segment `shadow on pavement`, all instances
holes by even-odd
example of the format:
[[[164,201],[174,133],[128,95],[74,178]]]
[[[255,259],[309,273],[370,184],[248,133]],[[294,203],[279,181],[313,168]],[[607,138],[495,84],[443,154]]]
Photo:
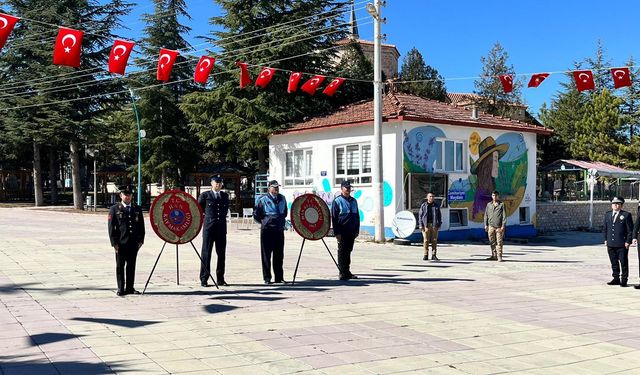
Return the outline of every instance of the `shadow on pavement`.
[[[211,298],[211,299],[230,300],[237,300],[258,301],[275,301],[279,300],[286,299],[286,297],[273,297],[251,296],[240,296],[227,295],[223,296],[216,296]]]
[[[24,290],[25,291],[35,291],[42,292],[59,295],[71,292],[80,291],[92,291],[113,290],[113,288],[105,288],[83,287],[64,288],[60,287],[34,287],[34,285],[43,285],[39,283],[23,283],[21,284],[8,284],[0,285],[0,294],[14,294]]]
[[[70,339],[75,338],[83,337],[85,335],[78,335],[62,333],[44,333],[40,334],[32,335],[30,337],[32,346],[43,345],[62,341]]]
[[[72,374],[95,375],[122,373],[136,370],[134,369],[127,370],[116,365],[109,366],[104,363],[92,363],[76,361],[59,361],[51,362],[39,360],[20,360],[21,356],[0,356],[0,371],[4,374]]]
[[[149,321],[127,320],[122,319],[102,318],[74,318],[71,320],[88,322],[113,325],[122,327],[133,328],[141,327],[154,324],[161,323],[160,321]]]
[[[230,305],[211,304],[209,305],[203,306],[203,309],[207,312],[212,314],[216,313],[220,313],[230,311],[238,308],[238,307]]]
[[[409,284],[413,282],[440,282],[459,281],[472,282],[476,279],[456,278],[381,278],[359,277],[361,278],[344,281],[335,279],[318,279],[300,280],[296,281],[296,284],[287,288],[294,290],[299,289],[297,285],[310,286],[324,286],[328,287],[347,286],[364,286],[382,284],[403,284],[401,285]]]

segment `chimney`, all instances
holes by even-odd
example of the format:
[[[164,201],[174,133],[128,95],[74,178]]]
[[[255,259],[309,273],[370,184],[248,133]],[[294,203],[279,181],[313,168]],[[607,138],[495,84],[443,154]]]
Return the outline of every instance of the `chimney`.
[[[471,119],[476,120],[478,119],[478,111],[476,106],[474,104],[472,107]]]

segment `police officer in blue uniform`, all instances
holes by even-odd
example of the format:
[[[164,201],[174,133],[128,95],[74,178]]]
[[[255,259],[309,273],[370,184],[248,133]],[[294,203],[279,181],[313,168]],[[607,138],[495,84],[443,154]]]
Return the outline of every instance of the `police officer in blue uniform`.
[[[334,234],[338,242],[338,257],[339,279],[342,280],[357,279],[357,276],[352,274],[350,270],[351,256],[355,240],[358,237],[360,228],[360,218],[357,200],[351,196],[351,182],[345,179],[341,184],[341,194],[334,199],[331,208],[332,221]]]
[[[607,247],[612,270],[613,279],[606,284],[611,285],[619,285],[622,287],[627,287],[628,275],[629,271],[628,266],[628,256],[629,248],[632,242],[633,232],[633,219],[629,212],[621,210],[625,200],[621,197],[614,197],[611,202],[612,211],[605,213],[603,229],[604,237],[604,242]]]
[[[132,202],[133,190],[132,186],[127,185],[119,187],[121,201],[110,208],[108,219],[108,232],[111,244],[115,251],[116,262],[117,296],[123,296],[129,294],[141,294],[134,289],[135,271],[137,253],[144,242],[145,232],[144,219],[141,207]]]
[[[283,276],[284,240],[284,234],[286,219],[288,212],[287,202],[284,196],[279,193],[279,183],[275,180],[268,181],[268,193],[260,197],[257,201],[253,214],[254,219],[261,224],[260,241],[263,279],[265,284],[271,284],[271,258],[273,253],[273,272],[276,283],[286,283]]]
[[[223,286],[228,286],[225,280],[225,271],[227,232],[227,215],[229,208],[229,196],[226,192],[222,191],[223,179],[220,175],[213,175],[211,179],[212,190],[201,193],[198,201],[204,212],[204,219],[202,245],[202,260],[200,272],[200,276],[201,286],[206,287],[211,286],[207,283],[209,277],[213,244],[215,243],[215,249],[217,257],[216,275],[217,283]]]

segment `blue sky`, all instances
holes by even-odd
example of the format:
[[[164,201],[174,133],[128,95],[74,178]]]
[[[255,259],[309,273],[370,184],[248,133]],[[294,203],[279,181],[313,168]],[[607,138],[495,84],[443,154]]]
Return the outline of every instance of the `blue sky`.
[[[467,0],[448,1],[442,0],[388,0],[382,15],[388,19],[382,30],[387,36],[387,43],[395,44],[401,55],[400,62],[412,47],[418,48],[428,64],[436,68],[446,80],[447,90],[451,92],[472,92],[474,88],[473,79],[456,79],[479,76],[481,69],[480,57],[487,54],[496,41],[500,42],[509,54],[509,61],[518,73],[552,72],[569,70],[575,62],[594,55],[597,41],[601,40],[613,66],[624,66],[630,55],[640,60],[640,21],[640,1],[622,0],[613,3],[591,0],[547,0],[487,1]],[[193,29],[188,39],[194,43],[202,43],[195,36],[206,34],[211,28],[207,20],[212,16],[220,14],[220,8],[211,0],[187,0],[192,20],[184,22]],[[523,98],[535,114],[544,101],[549,103],[560,87],[559,83],[568,79],[562,74],[551,75],[538,89],[523,89]],[[132,30],[120,33],[138,35],[143,26],[139,14],[153,10],[148,0],[141,0],[126,21]],[[372,40],[373,24],[360,25],[361,39]],[[364,9],[357,9],[357,19],[369,16]],[[365,8],[361,0],[356,0],[357,8]]]

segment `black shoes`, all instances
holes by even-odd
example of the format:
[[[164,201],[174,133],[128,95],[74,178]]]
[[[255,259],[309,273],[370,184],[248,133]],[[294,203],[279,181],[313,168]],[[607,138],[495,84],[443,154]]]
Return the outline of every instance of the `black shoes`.
[[[438,257],[434,254],[432,257],[432,261],[436,261],[436,262],[440,261]]]
[[[497,256],[493,256],[493,255],[485,259],[487,260],[491,260],[495,261],[497,260]]]
[[[353,274],[348,274],[350,275],[340,275],[339,280],[344,281],[352,279],[358,279],[358,277],[357,276]]]
[[[264,280],[264,284],[266,285],[270,285],[272,284],[271,280]]]
[[[121,290],[117,290],[116,295],[121,297],[125,295],[127,294],[125,292]]]
[[[231,286],[223,280],[222,281],[218,281],[218,285],[221,286]]]
[[[126,289],[125,294],[132,294],[137,295],[141,294],[140,292],[134,289],[130,289],[132,290],[127,290]]]
[[[628,280],[623,280],[625,279],[621,280],[620,287],[626,287],[628,286],[627,281]]]
[[[284,285],[288,284],[288,282],[284,280],[276,280],[275,283],[284,284],[286,284]]]
[[[209,282],[201,282],[201,287],[209,287],[212,285],[208,284],[208,283]]]
[[[613,279],[609,282],[607,282],[607,285],[621,285],[620,279],[615,278]]]
[[[636,285],[634,285],[635,290],[636,289],[640,289],[640,284]]]
[[[423,260],[427,261],[428,259],[428,255],[424,255],[423,258]]]
[[[126,295],[133,294],[137,295],[141,294],[140,292],[134,289],[130,290],[121,291],[123,290],[117,290],[116,295],[121,297]]]

